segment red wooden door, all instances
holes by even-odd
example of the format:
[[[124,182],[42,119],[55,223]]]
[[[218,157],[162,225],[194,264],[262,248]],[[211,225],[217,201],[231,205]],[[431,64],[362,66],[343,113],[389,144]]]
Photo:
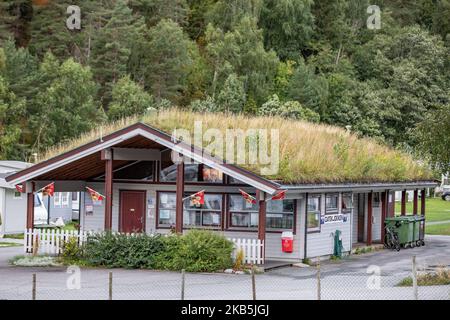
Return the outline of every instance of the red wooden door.
[[[145,223],[145,191],[120,191],[120,232],[131,233],[143,232]]]

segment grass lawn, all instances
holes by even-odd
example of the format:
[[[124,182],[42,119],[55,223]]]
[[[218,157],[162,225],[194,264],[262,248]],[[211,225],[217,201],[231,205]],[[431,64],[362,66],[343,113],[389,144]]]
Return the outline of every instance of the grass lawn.
[[[445,201],[440,198],[427,198],[426,203],[426,222],[435,221],[441,221],[450,220],[450,201]],[[407,214],[412,214],[413,206],[412,201],[406,204],[406,210]],[[400,215],[401,209],[401,201],[396,202],[396,215]],[[420,198],[418,202],[419,208],[420,212]]]
[[[427,234],[434,235],[450,235],[450,223],[446,223],[444,224],[430,225],[426,225],[425,229],[425,233]]]
[[[21,244],[6,242],[0,242],[0,248],[5,247],[11,247],[18,246],[22,246]]]

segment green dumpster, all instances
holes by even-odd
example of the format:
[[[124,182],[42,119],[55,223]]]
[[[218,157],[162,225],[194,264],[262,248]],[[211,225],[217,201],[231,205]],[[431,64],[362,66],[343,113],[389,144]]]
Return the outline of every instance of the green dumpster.
[[[414,241],[416,246],[420,246],[425,244],[424,239],[423,231],[424,229],[425,217],[422,215],[415,215],[414,218]]]
[[[397,232],[399,240],[401,246],[405,247],[411,246],[415,246],[414,235],[414,225],[415,220],[414,216],[399,216],[395,217],[386,218],[385,221],[386,225],[390,227],[392,231]]]

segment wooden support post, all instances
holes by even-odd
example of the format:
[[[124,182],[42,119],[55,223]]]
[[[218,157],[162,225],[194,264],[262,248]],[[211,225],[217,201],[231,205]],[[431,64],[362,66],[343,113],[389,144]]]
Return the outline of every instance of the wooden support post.
[[[266,245],[265,241],[266,235],[266,208],[265,193],[261,191],[258,190],[256,194],[259,207],[258,228],[258,239],[262,242],[263,246],[262,254],[262,258],[265,259],[265,255]]]
[[[388,192],[387,190],[381,193],[381,241],[383,241],[384,243],[385,237],[385,220],[387,216],[388,206]]]
[[[34,186],[33,184],[32,190],[27,191],[27,215],[26,228],[29,229],[33,229],[34,225],[34,190]]]
[[[368,211],[367,220],[367,245],[372,245],[372,229],[373,209],[373,192],[369,192],[368,195],[367,207]]]
[[[401,197],[401,216],[405,216],[406,214],[406,197],[407,195],[406,190],[402,190]]]
[[[421,209],[420,214],[424,216],[425,214],[425,207],[426,195],[426,191],[427,190],[423,189],[421,191]]]
[[[109,159],[105,160],[105,216],[105,221],[104,230],[112,230],[112,220],[113,188],[113,159],[112,154]]]
[[[185,167],[184,162],[177,163],[176,189],[176,216],[175,231],[180,234],[183,232],[183,208],[184,186],[184,172]]]
[[[414,190],[413,199],[413,215],[417,215],[418,213],[418,190]]]

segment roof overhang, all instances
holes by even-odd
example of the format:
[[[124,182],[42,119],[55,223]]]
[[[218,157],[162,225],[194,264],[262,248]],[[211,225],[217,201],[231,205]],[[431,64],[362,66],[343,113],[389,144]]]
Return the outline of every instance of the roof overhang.
[[[226,163],[220,159],[211,156],[203,150],[197,149],[182,142],[173,141],[171,136],[166,133],[151,127],[142,123],[138,123],[117,131],[98,140],[91,142],[79,147],[37,164],[6,177],[6,181],[13,185],[33,180],[33,179],[51,171],[62,167],[76,160],[115,146],[120,143],[137,136],[142,136],[193,160],[219,170],[228,175],[262,191],[273,195],[279,188],[279,184],[262,177],[237,166]]]
[[[397,190],[411,190],[427,188],[434,188],[439,184],[435,181],[419,181],[415,182],[400,182],[378,183],[377,182],[371,183],[358,183],[326,184],[315,184],[293,185],[281,185],[280,188],[291,192],[318,193],[323,192],[368,192],[372,191],[377,192],[388,190],[396,191]]]

